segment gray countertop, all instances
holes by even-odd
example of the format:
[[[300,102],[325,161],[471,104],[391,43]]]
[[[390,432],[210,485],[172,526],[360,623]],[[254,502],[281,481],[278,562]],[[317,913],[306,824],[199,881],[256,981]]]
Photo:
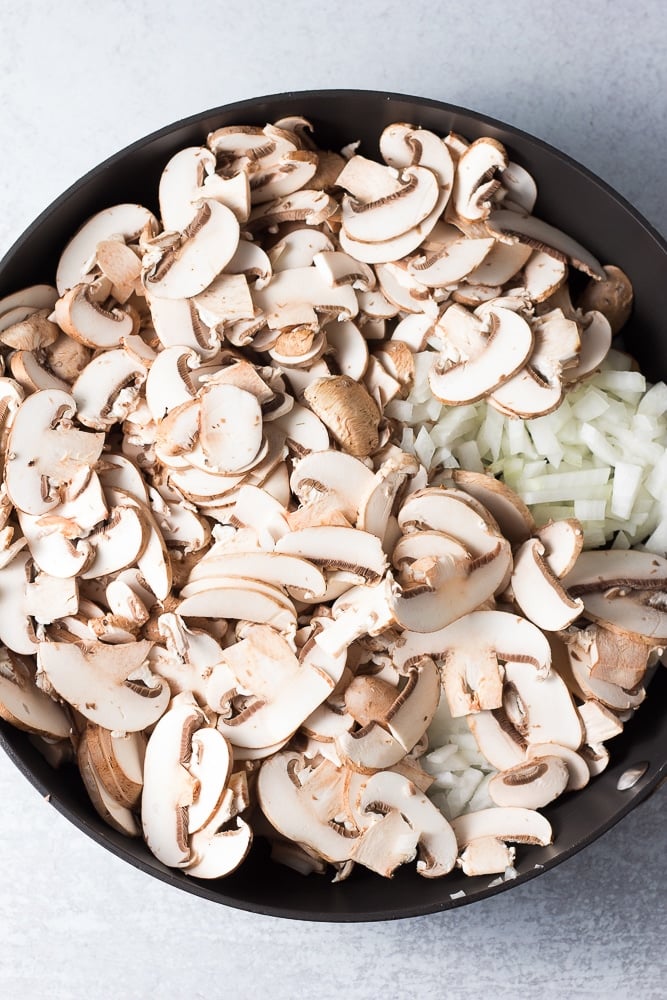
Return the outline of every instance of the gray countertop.
[[[417,94],[463,105],[525,129],[562,149],[596,172],[632,202],[662,234],[667,234],[664,176],[667,153],[667,9],[660,0],[644,3],[635,15],[627,4],[563,0],[544,15],[544,6],[522,0],[489,6],[456,2],[368,2],[257,4],[237,8],[228,3],[101,2],[46,5],[26,0],[3,4],[0,85],[1,253],[51,200],[97,162],[144,134],[181,117],[238,99],[287,90],[353,87]],[[2,887],[0,891],[0,995],[25,999],[259,996],[288,1000],[297,996],[373,998],[569,998],[653,1000],[664,996],[667,871],[667,795],[661,790],[588,849],[545,876],[489,900],[440,915],[386,924],[348,925],[295,923],[224,909],[155,882],[106,853],[56,813],[0,755]]]

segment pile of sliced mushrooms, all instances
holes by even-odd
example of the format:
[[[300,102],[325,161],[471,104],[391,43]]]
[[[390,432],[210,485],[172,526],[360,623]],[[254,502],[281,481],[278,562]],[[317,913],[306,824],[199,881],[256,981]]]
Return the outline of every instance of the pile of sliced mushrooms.
[[[26,732],[53,766],[76,763],[94,808],[114,830],[143,839],[159,861],[200,879],[224,877],[243,863],[255,835],[269,839],[275,859],[305,873],[334,867],[338,881],[360,864],[386,877],[414,859],[419,875],[439,878],[458,866],[471,875],[502,873],[514,857],[513,843],[549,844],[554,834],[539,809],[564,792],[582,788],[610,759],[605,746],[642,701],[647,667],[667,638],[667,560],[641,551],[582,551],[582,530],[572,519],[537,528],[526,505],[500,481],[479,472],[428,469],[400,448],[401,426],[384,409],[411,391],[415,353],[433,346],[432,393],[449,405],[485,398],[502,412],[523,417],[548,412],[601,362],[631,306],[629,281],[565,234],[534,217],[535,183],[494,138],[473,141],[394,123],[383,132],[377,162],[346,146],[341,154],[316,148],[308,121],[291,117],[263,127],[224,127],[168,160],[159,184],[159,218],[140,204],[113,205],[87,221],[62,251],[53,286],[30,286],[1,300],[0,715]],[[453,719],[465,720],[495,774],[488,787],[493,806],[448,820],[429,798],[428,731],[442,698]],[[572,268],[591,279],[575,307],[569,293]]]

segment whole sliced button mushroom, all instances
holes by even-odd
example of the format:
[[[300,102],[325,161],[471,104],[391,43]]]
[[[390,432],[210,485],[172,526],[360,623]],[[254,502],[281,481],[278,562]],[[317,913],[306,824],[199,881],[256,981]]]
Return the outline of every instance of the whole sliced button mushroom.
[[[163,250],[159,247],[144,254],[143,281],[147,292],[153,296],[171,299],[184,299],[197,295],[210,285],[232,258],[237,248],[239,239],[239,223],[232,210],[214,200],[204,199],[195,216],[180,235],[176,244]]]
[[[520,807],[497,807],[464,814],[451,821],[460,850],[482,837],[494,837],[500,840],[516,843],[537,844],[544,846],[552,843],[553,835],[551,825],[547,819],[534,810]]]
[[[157,220],[151,212],[142,206],[134,204],[120,204],[104,210],[91,217],[78,231],[67,245],[60,258],[56,275],[56,285],[61,296],[67,291],[85,280],[95,259],[96,248],[100,242],[120,236],[125,242],[134,242],[145,229],[157,231]]]
[[[504,146],[496,140],[488,137],[482,137],[471,144],[459,158],[456,167],[451,203],[451,207],[459,218],[466,221],[473,221],[486,218],[490,212],[491,197],[499,188],[501,182],[496,175],[508,167],[508,157]]]
[[[133,407],[134,401],[147,377],[147,370],[145,365],[133,359],[125,349],[107,351],[90,362],[80,374],[74,383],[71,390],[77,406],[77,417],[81,423],[94,429],[107,431],[113,424],[121,422]]]
[[[571,695],[563,679],[553,670],[546,676],[540,676],[533,664],[509,659],[504,668],[505,678],[503,689],[503,707],[510,721],[519,731],[529,744],[536,743],[555,742],[577,751],[583,742],[583,728]]]
[[[442,877],[454,868],[458,852],[456,836],[450,824],[432,802],[409,780],[402,775],[387,771],[383,771],[370,776],[360,796],[359,807],[364,812],[376,811],[385,814],[388,809],[396,809],[418,833],[418,850],[417,873],[426,878]]]
[[[99,282],[90,284],[85,283],[75,285],[60,298],[56,304],[54,314],[59,325],[64,332],[85,346],[96,349],[107,349],[119,347],[124,339],[137,332],[137,316],[133,315],[129,308],[107,307],[106,302],[109,291],[108,283]]]
[[[566,628],[582,614],[584,606],[581,599],[572,599],[549,568],[545,558],[545,548],[538,539],[532,538],[523,543],[514,556],[514,567],[511,580],[512,591],[517,604],[525,616],[536,625],[546,631],[559,631]]]
[[[504,771],[522,763],[526,757],[527,742],[519,731],[512,726],[502,709],[476,711],[465,718],[483,756],[499,771]]]
[[[77,409],[73,397],[59,390],[46,390],[33,394],[25,399],[16,413],[8,440],[5,473],[7,491],[16,508],[28,514],[44,514],[56,507],[69,493],[81,490],[90,478],[91,468],[99,458],[104,444],[104,434],[81,431],[72,424]]]
[[[188,813],[196,794],[197,780],[189,771],[192,749],[192,739],[195,732],[207,725],[207,718],[189,693],[177,696],[153,730],[146,747],[144,766],[144,784],[141,803],[141,816],[144,838],[151,852],[166,865],[183,868],[191,859],[191,850],[188,838]]]
[[[509,612],[493,611],[476,611],[459,619],[440,632],[438,638],[438,658],[443,660],[442,683],[453,718],[485,709],[497,709],[503,705],[503,672],[507,678],[507,662],[502,673],[499,661],[509,661],[520,655],[525,676],[546,681],[550,679],[551,650],[544,634],[530,622]],[[560,682],[566,699],[569,704],[569,696],[564,684]],[[545,684],[543,697],[547,697],[551,687]]]
[[[524,365],[533,347],[533,336],[530,326],[521,316],[505,308],[495,308],[490,312],[491,330],[484,348],[477,356],[457,364],[436,362],[429,376],[430,389],[438,399],[451,405],[475,402],[506,382]]]
[[[483,269],[497,242],[491,237],[474,239],[463,236],[453,225],[447,228],[447,236],[435,252],[411,259],[408,269],[420,282],[429,287],[442,288],[460,281],[474,274],[479,276],[475,280],[480,282],[493,283],[494,271],[489,271],[489,277]]]
[[[529,760],[493,776],[489,783],[489,793],[495,804],[501,807],[522,807],[530,809],[542,808],[559,796],[567,787],[569,776],[567,764],[558,756],[549,755],[540,757],[531,756]]]
[[[38,666],[58,694],[89,720],[110,730],[120,732],[132,732],[146,729],[157,721],[166,710],[170,696],[169,685],[147,672],[144,668],[152,643],[144,640],[113,645],[97,642],[40,642],[38,652]]]

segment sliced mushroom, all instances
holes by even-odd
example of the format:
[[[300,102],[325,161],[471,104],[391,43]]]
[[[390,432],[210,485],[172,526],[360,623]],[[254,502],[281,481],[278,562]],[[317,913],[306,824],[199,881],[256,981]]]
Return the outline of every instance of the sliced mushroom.
[[[498,209],[491,212],[486,221],[486,227],[495,238],[505,242],[522,242],[548,253],[571,264],[594,278],[605,279],[605,273],[598,260],[576,241],[558,229],[530,215],[505,209]]]
[[[515,858],[515,848],[509,846],[495,836],[482,836],[470,841],[460,855],[458,862],[464,874],[471,876],[502,873],[509,867],[513,866]]]
[[[548,820],[534,810],[518,807],[499,807],[464,814],[451,821],[460,850],[481,837],[494,837],[500,840],[517,843],[538,844],[544,847],[552,842],[553,835],[551,826]]]
[[[541,757],[531,756],[529,760],[493,776],[489,783],[489,794],[498,807],[522,807],[530,809],[542,808],[559,796],[565,790],[570,776],[567,765],[560,756],[546,755]]]
[[[95,258],[96,249],[99,243],[113,237],[120,237],[126,242],[133,242],[145,228],[157,230],[157,221],[152,213],[142,206],[133,204],[122,204],[101,211],[88,220],[78,231],[70,241],[61,255],[56,275],[56,285],[61,296],[67,291],[86,279]]]
[[[168,685],[143,670],[152,643],[142,640],[114,645],[98,642],[40,642],[38,652],[38,665],[56,692],[88,719],[112,731],[131,732],[145,729],[156,722],[165,712],[170,696]]]
[[[528,619],[545,631],[558,631],[564,629],[581,615],[584,605],[580,599],[572,599],[561,585],[546,563],[544,546],[538,539],[532,538],[524,542],[515,555],[511,584],[515,601]]]
[[[602,313],[610,324],[612,336],[616,335],[626,323],[631,313],[633,301],[633,290],[629,278],[621,269],[613,265],[604,265],[604,277],[597,281],[593,280],[587,285],[577,303],[578,308],[586,312],[596,311]]]
[[[67,739],[70,735],[72,728],[67,712],[61,705],[39,689],[35,683],[34,666],[21,656],[3,648],[0,652],[0,717],[19,729],[54,740]]]

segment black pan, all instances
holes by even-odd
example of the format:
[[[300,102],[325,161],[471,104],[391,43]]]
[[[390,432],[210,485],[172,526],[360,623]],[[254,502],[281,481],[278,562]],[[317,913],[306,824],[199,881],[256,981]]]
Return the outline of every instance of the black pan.
[[[0,265],[0,296],[35,282],[52,282],[60,250],[79,226],[93,213],[117,202],[140,202],[157,212],[156,196],[160,174],[171,154],[186,146],[203,143],[208,132],[226,124],[262,124],[290,114],[302,114],[314,124],[319,144],[335,148],[360,138],[362,154],[377,156],[378,137],[386,125],[401,120],[445,134],[453,130],[470,139],[487,134],[507,145],[512,158],[528,169],[538,181],[539,198],[535,213],[571,234],[604,261],[620,265],[631,278],[637,299],[624,339],[650,381],[667,378],[667,245],[645,220],[613,190],[580,165],[539,140],[485,116],[439,102],[385,93],[356,91],[321,91],[275,95],[208,111],[168,127],[128,147],[86,175],[61,196],[21,236]],[[489,896],[541,874],[585,847],[612,826],[660,784],[667,774],[667,671],[659,668],[645,702],[619,738],[610,743],[611,765],[582,791],[563,797],[545,811],[554,829],[554,844],[549,848],[520,847],[516,880],[491,887],[491,877],[468,878],[456,872],[441,880],[424,880],[410,870],[401,870],[393,880],[383,880],[362,868],[356,869],[349,880],[333,885],[328,878],[300,875],[270,862],[265,845],[259,839],[242,868],[230,878],[212,883],[200,882],[160,864],[140,842],[128,840],[107,827],[90,806],[75,769],[52,770],[22,734],[0,721],[0,743],[25,776],[71,822],[109,850],[149,874],[184,890],[230,906],[283,917],[331,921],[379,920],[419,915],[451,908]],[[619,778],[638,764],[647,769],[630,789],[618,790]]]

